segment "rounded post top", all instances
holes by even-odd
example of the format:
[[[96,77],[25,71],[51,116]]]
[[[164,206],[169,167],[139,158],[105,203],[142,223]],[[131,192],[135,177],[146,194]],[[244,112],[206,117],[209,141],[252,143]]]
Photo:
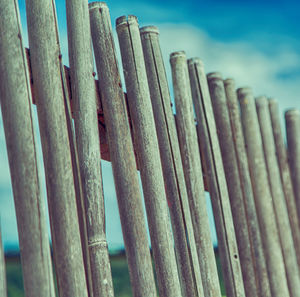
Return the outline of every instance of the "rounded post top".
[[[138,18],[136,16],[132,15],[124,16],[126,15],[122,16],[121,16],[116,19],[116,25],[117,29],[123,26],[125,26],[133,24],[138,24]]]
[[[219,72],[211,72],[207,74],[207,80],[220,79],[222,80],[222,74]]]
[[[299,117],[300,115],[300,111],[298,109],[294,108],[290,109],[289,109],[285,111],[285,116],[286,120],[288,118]]]
[[[172,52],[170,55],[170,59],[181,57],[186,57],[186,55],[185,51],[175,51],[177,52]]]
[[[270,106],[277,106],[278,105],[278,101],[274,98],[269,98],[268,101]]]
[[[96,2],[92,2],[88,4],[89,10],[98,9],[108,9],[108,7],[106,3],[107,2],[94,1]]]
[[[224,85],[226,86],[230,86],[228,85],[233,86],[235,85],[235,82],[233,78],[228,78],[224,80]]]
[[[268,101],[266,96],[259,96],[255,98],[255,102],[257,107],[260,108],[268,107]]]
[[[155,26],[145,26],[140,28],[140,33],[143,34],[149,34],[153,33],[159,35],[159,31],[157,27]]]
[[[201,67],[204,67],[204,63],[203,62],[200,58],[196,57],[192,57],[194,58],[189,58],[188,61],[188,65],[195,65],[195,64]]]
[[[243,88],[238,88],[237,91],[238,96],[240,97],[249,95],[253,95],[252,89],[249,87],[241,87]]]

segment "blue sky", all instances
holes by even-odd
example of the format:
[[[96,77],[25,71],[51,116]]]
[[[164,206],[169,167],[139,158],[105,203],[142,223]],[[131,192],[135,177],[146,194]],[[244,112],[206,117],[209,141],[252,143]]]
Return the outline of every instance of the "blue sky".
[[[265,95],[274,97],[278,99],[281,112],[292,107],[300,108],[300,28],[299,24],[300,14],[300,5],[298,1],[194,1],[190,0],[182,1],[167,0],[163,1],[155,0],[123,1],[106,1],[110,9],[113,27],[116,18],[122,15],[133,14],[138,16],[140,25],[155,25],[159,28],[161,44],[169,81],[171,82],[170,68],[168,60],[171,52],[179,50],[185,50],[188,57],[198,56],[204,61],[206,72],[220,71],[224,77],[231,77],[235,79],[238,87],[249,86],[253,88],[255,95]],[[17,243],[17,232],[5,142],[2,120],[0,115],[0,212],[3,241],[6,248]],[[110,164],[102,161],[105,199],[107,218],[107,236],[110,248],[118,247],[123,244]],[[56,4],[64,64],[68,64],[67,51],[67,33],[64,1],[57,0]],[[25,1],[19,0],[25,45],[28,45],[27,40],[25,8]]]

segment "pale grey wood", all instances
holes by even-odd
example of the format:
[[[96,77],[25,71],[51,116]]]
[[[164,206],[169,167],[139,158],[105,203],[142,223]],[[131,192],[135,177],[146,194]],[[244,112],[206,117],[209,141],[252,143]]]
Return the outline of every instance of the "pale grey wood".
[[[227,100],[227,104],[230,118],[233,141],[238,167],[240,180],[245,207],[247,220],[249,229],[249,233],[252,244],[253,252],[253,256],[252,261],[253,261],[256,274],[256,281],[260,297],[271,297],[271,293],[262,242],[259,226],[255,205],[252,188],[247,157],[241,122],[239,106],[235,87],[235,83],[233,79],[226,79],[224,82]]]
[[[182,220],[182,211],[180,205],[180,191],[177,183],[173,157],[171,138],[170,134],[176,132],[169,91],[164,65],[159,42],[159,32],[157,28],[153,26],[148,26],[140,29],[141,38],[150,93],[157,134],[161,160],[166,190],[166,195],[171,207],[170,213],[173,224],[176,224],[177,217]],[[183,289],[183,296],[188,295],[193,279],[187,280],[187,276],[192,277],[190,266],[190,259],[188,253],[188,248],[185,236],[183,220],[180,229],[173,226],[173,233],[180,231],[180,235],[174,235],[178,264],[178,268]],[[172,257],[168,256],[169,261],[173,268],[173,273],[176,273],[176,288],[177,294],[181,295],[175,256],[172,252]],[[179,237],[183,237],[184,250],[179,250],[182,243],[178,243]],[[188,275],[183,276],[187,270]],[[174,296],[174,294],[170,292],[170,296]],[[166,293],[162,296],[167,296]],[[177,205],[180,207],[173,207]]]
[[[300,113],[298,109],[291,109],[286,111],[285,115],[286,131],[287,138],[288,158],[293,186],[295,197],[297,207],[298,217],[300,221]]]
[[[158,138],[159,146],[166,191],[169,207],[175,245],[178,270],[181,284],[182,296],[192,296],[196,295],[190,255],[185,224],[184,211],[182,205],[185,200],[184,205],[188,205],[188,198],[180,152],[175,120],[171,104],[171,100],[165,70],[159,45],[158,34],[158,30],[155,26],[141,28],[141,36],[144,53],[146,67],[153,110]]]
[[[59,45],[54,2],[50,0],[27,0],[26,5],[27,20],[32,72],[35,91],[42,145],[45,168],[48,200],[55,264],[59,293],[61,297],[69,296],[80,297],[87,296],[87,288],[79,228],[71,158],[64,103],[64,96],[62,82],[62,74],[60,66],[61,55]]]
[[[238,95],[241,111],[241,116],[243,131],[245,142],[250,174],[254,196],[256,208],[261,234],[269,277],[271,293],[272,296],[289,296],[289,292],[285,272],[284,262],[281,249],[279,237],[270,189],[268,182],[268,178],[261,136],[255,107],[255,103],[251,89],[247,88],[238,89]]]
[[[91,40],[88,0],[67,0],[66,5],[68,36],[68,43],[72,94],[74,119],[78,156],[85,206],[87,231],[91,273],[94,297],[107,296],[114,296],[110,264],[105,229],[105,213],[102,183],[100,143],[99,137],[98,124],[96,87],[94,82],[93,61],[91,46]]]
[[[292,183],[290,171],[288,163],[287,149],[285,145],[282,133],[280,122],[280,118],[278,104],[275,99],[269,99],[269,108],[272,124],[274,138],[276,149],[276,154],[281,176],[281,180],[287,206],[290,223],[295,246],[298,263],[299,268],[300,266],[300,225],[297,212],[297,208]]]
[[[0,231],[0,296],[5,297],[7,297],[7,287],[6,276],[5,261],[4,248],[2,243],[1,230]]]
[[[191,168],[186,155],[190,153],[192,149],[195,149],[195,141],[197,141],[197,133],[191,134],[189,138],[195,137],[192,139],[188,139],[193,143],[187,143],[187,139],[185,137],[185,133],[192,133],[187,129],[191,129],[194,125],[194,121],[191,91],[187,62],[185,52],[181,51],[170,53],[170,61],[172,73],[172,77],[176,110],[176,120],[178,137],[185,179],[190,203],[186,208],[191,207],[196,207],[198,211],[199,206],[197,205],[198,201],[195,201],[195,188],[191,188],[199,185],[195,185],[196,181],[194,176],[188,175],[188,171],[195,170],[199,170],[200,164],[193,164],[198,167]],[[193,269],[196,277],[196,283],[198,287],[198,292],[199,296],[204,296],[204,292],[201,275],[197,249],[193,250],[192,242],[197,248],[191,217],[187,218],[191,221],[191,227],[189,231],[189,240],[191,247]],[[194,159],[193,162],[200,162],[199,156],[198,159]],[[195,209],[190,211],[195,217]],[[193,178],[192,184],[187,178]],[[194,218],[194,224],[199,217]],[[196,189],[199,195],[200,189]],[[203,177],[201,172],[199,178]],[[199,154],[199,150],[195,152]],[[191,173],[194,175],[195,171]],[[200,197],[196,198],[200,200]],[[193,238],[194,243],[192,241]]]
[[[126,107],[126,104],[123,92],[117,63],[110,19],[109,11],[105,3],[101,2],[90,3],[90,15],[92,36],[101,92],[104,115],[105,119],[110,153],[117,195],[122,228],[129,268],[131,282],[134,296],[138,297],[143,296],[156,296],[156,290],[154,280],[151,258],[149,249],[144,216],[134,153]]]
[[[178,136],[184,173],[189,199],[188,198],[191,213],[198,258],[200,266],[203,287],[205,296],[220,296],[220,290],[214,255],[209,226],[202,171],[197,133],[195,125],[193,106],[188,70],[185,54],[182,52],[172,53],[171,59],[175,99],[176,105],[176,117]]]
[[[293,239],[290,225],[288,215],[284,194],[281,183],[281,179],[278,165],[276,155],[275,143],[274,140],[270,115],[268,105],[268,99],[264,96],[259,96],[255,101],[262,139],[269,183],[271,191],[273,203],[281,245],[284,261],[290,296],[300,296],[300,279]]]
[[[0,0],[0,7],[0,80],[0,98],[9,164],[17,221],[25,296],[39,297],[40,296],[51,297],[55,296],[50,250],[49,237],[47,231],[44,200],[41,193],[36,152],[36,147],[33,129],[31,105],[31,98],[28,69],[22,37],[18,5],[18,1],[8,1]],[[3,290],[1,281],[0,295],[5,297],[6,293],[2,294]]]
[[[228,297],[245,296],[245,293],[235,234],[226,181],[218,139],[216,127],[211,102],[208,85],[203,64],[199,58],[188,59],[188,64],[191,83],[192,96],[198,125],[197,126],[199,138],[199,143],[201,154],[204,160],[204,171],[207,176],[208,184],[208,189],[210,193],[214,215],[218,240],[218,246],[225,285],[226,293]]]
[[[252,258],[252,251],[253,249],[249,234],[248,225],[240,178],[237,160],[235,152],[234,142],[226,99],[226,95],[223,80],[222,78],[215,75],[215,73],[211,73],[207,75],[211,100],[214,113],[217,131],[222,157],[230,202],[233,220],[238,247],[244,284],[246,296],[251,297],[258,296],[255,273]]]

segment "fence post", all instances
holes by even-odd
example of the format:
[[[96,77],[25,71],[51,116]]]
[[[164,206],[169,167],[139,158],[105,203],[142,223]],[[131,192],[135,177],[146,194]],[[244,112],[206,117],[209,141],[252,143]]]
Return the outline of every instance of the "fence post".
[[[189,71],[190,75],[192,95],[198,124],[197,126],[199,139],[200,150],[204,160],[204,170],[208,179],[208,185],[212,203],[218,239],[218,245],[227,297],[245,296],[243,281],[233,223],[225,176],[215,123],[210,97],[207,80],[201,60],[197,58],[193,58],[188,60]]]
[[[276,157],[276,153],[274,140],[271,123],[270,115],[268,107],[268,99],[264,96],[256,97],[256,106],[262,139],[263,146],[269,182],[277,224],[284,261],[290,295],[292,297],[300,296],[300,281],[296,255],[294,245],[294,243],[291,231],[291,227],[289,221],[288,214],[281,183],[280,174]]]
[[[280,119],[278,105],[277,101],[274,99],[269,99],[269,108],[271,119],[276,150],[276,154],[281,176],[281,180],[285,197],[293,237],[298,261],[298,265],[300,268],[300,225],[297,212],[297,208],[292,183],[288,161],[287,151],[286,147],[284,143],[282,132],[280,124]]]
[[[252,243],[249,236],[247,219],[246,214],[245,207],[239,174],[237,161],[235,151],[234,143],[226,99],[226,95],[223,80],[219,73],[210,73],[207,76],[211,99],[220,147],[230,201],[233,220],[238,247],[246,297],[251,297],[258,296],[254,268],[252,258]]]
[[[123,233],[133,292],[133,295],[137,297],[144,296],[156,296],[156,291],[150,254],[147,237],[141,197],[131,136],[128,118],[126,108],[126,104],[123,92],[117,63],[110,19],[109,11],[105,3],[101,2],[89,3],[92,36],[101,92],[103,108],[106,124],[110,155],[112,163],[114,177],[122,226]]]
[[[298,218],[300,221],[300,114],[299,110],[295,109],[291,109],[285,112],[285,116],[286,130],[287,140],[288,154],[288,158],[291,174],[296,203],[297,204]]]
[[[230,118],[233,141],[238,167],[242,193],[245,205],[246,215],[248,223],[250,239],[252,241],[253,255],[253,260],[256,276],[256,280],[259,296],[271,297],[270,287],[262,242],[253,194],[246,151],[242,128],[237,96],[235,88],[235,84],[233,79],[226,79],[224,83],[227,100],[227,104]]]
[[[204,188],[198,140],[195,124],[190,82],[186,57],[184,52],[176,52],[171,54],[170,59],[172,70],[172,74],[174,90],[174,94],[176,105],[176,118],[178,137],[181,151],[181,155],[188,195],[189,197],[189,203],[193,224],[199,264],[206,268],[209,264],[204,262],[211,260],[206,258],[206,256],[201,256],[207,251],[200,249],[205,245],[211,250],[212,246],[210,237],[206,203],[206,199],[204,193]],[[208,275],[206,269],[201,270],[202,275],[202,284],[208,297],[212,292],[208,293],[211,285],[209,282],[215,280],[216,275],[212,276],[212,279],[206,280],[211,277],[211,271]],[[211,246],[202,241],[209,240]],[[218,290],[215,296],[221,295]],[[209,255],[215,257],[212,253]]]
[[[0,96],[2,115],[5,133],[7,149],[17,220],[24,287],[26,296],[40,297],[38,296],[55,297],[49,239],[46,225],[45,206],[41,193],[36,152],[36,147],[33,129],[31,105],[31,98],[27,64],[22,38],[18,5],[18,1],[0,1],[0,74]],[[2,295],[2,279],[0,292],[0,296],[6,296],[6,292]]]
[[[1,230],[0,231],[0,296],[5,297],[7,296],[7,289],[6,276],[5,261],[4,248],[2,243]]]
[[[93,64],[93,60],[91,48],[90,25],[88,4],[88,0],[68,0],[66,3],[68,34],[69,53],[72,97],[74,101],[73,110],[79,163],[85,206],[87,231],[91,273],[94,297],[107,296],[114,296],[109,257],[105,231],[105,215],[103,191],[102,184],[100,142],[99,137],[96,98],[96,88],[94,80]]]
[[[140,28],[141,37],[150,92],[157,133],[163,172],[167,197],[169,205],[175,245],[178,268],[183,296],[195,296],[195,291],[194,280],[192,270],[190,253],[186,235],[185,216],[189,216],[189,213],[185,214],[185,210],[189,212],[189,207],[183,207],[183,205],[188,206],[188,198],[181,159],[175,120],[171,105],[171,100],[165,70],[158,39],[158,28],[151,26]]]
[[[50,0],[43,1],[35,0],[27,0],[26,5],[28,31],[33,81],[35,91],[42,145],[46,176],[49,210],[53,244],[55,264],[59,292],[61,297],[69,296],[80,297],[87,296],[87,288],[79,229],[70,149],[64,104],[64,97],[60,64],[61,56],[59,44],[54,2]]]
[[[268,179],[263,149],[258,120],[255,107],[255,104],[251,89],[247,88],[238,89],[238,95],[241,111],[241,117],[250,173],[257,212],[263,244],[266,260],[270,284],[271,293],[272,297],[289,296],[289,293],[286,278],[284,264],[276,222],[270,189],[268,183]]]

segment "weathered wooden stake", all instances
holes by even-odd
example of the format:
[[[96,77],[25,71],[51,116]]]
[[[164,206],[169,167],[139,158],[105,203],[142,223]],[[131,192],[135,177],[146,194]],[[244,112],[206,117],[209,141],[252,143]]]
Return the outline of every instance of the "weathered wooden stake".
[[[60,297],[70,296],[81,297],[87,296],[87,288],[79,229],[71,158],[64,103],[64,94],[63,90],[60,64],[61,56],[59,44],[54,2],[50,0],[41,1],[37,0],[27,0],[26,6],[29,42],[31,58],[32,74],[35,87],[38,114],[42,145],[46,176],[49,210],[56,272]]]
[[[253,260],[256,276],[256,281],[260,297],[271,297],[270,287],[269,283],[265,257],[264,255],[262,242],[253,194],[246,151],[241,122],[240,113],[234,80],[232,79],[226,79],[224,82],[227,100],[227,104],[230,117],[231,127],[234,147],[236,156],[242,192],[244,201],[250,239],[252,243],[253,255],[252,262]]]
[[[262,141],[260,133],[258,120],[255,107],[255,102],[250,88],[242,88],[238,90],[238,95],[241,111],[241,117],[249,167],[256,207],[267,265],[271,292],[272,297],[279,296],[289,296],[289,294],[285,272],[284,263],[279,238],[273,206],[272,198],[268,182],[268,178],[264,156]]]
[[[281,180],[287,206],[291,228],[292,233],[294,241],[298,263],[299,268],[300,266],[300,225],[297,212],[297,208],[292,183],[288,161],[287,150],[284,142],[280,123],[280,119],[278,105],[277,101],[274,99],[269,99],[269,108],[272,124],[274,138],[276,149],[276,154],[281,176]]]
[[[105,215],[103,191],[102,185],[100,144],[99,137],[96,98],[96,89],[94,79],[93,64],[93,60],[91,48],[90,25],[88,5],[88,0],[67,0],[66,4],[70,69],[73,105],[74,118],[79,164],[85,205],[88,240],[88,244],[94,297],[107,296],[114,296],[110,264],[105,231]]]
[[[7,296],[7,291],[6,274],[5,263],[4,248],[2,243],[1,230],[0,231],[0,296],[5,297]]]
[[[207,76],[210,93],[215,119],[222,157],[225,174],[231,206],[232,215],[234,224],[240,259],[245,291],[247,297],[251,297],[258,296],[255,274],[252,258],[252,243],[249,236],[248,226],[244,202],[237,161],[235,151],[233,135],[232,136],[230,119],[226,99],[226,95],[223,80],[219,73],[210,73]]]
[[[264,96],[256,97],[256,106],[262,139],[269,183],[271,191],[273,203],[281,245],[284,261],[288,284],[291,297],[300,296],[300,281],[296,255],[288,215],[284,194],[282,187],[279,169],[276,157],[276,152],[268,104],[268,99]]]
[[[92,36],[97,68],[99,77],[99,82],[105,119],[111,160],[112,164],[117,196],[128,263],[133,292],[134,297],[147,296],[156,296],[156,291],[151,260],[146,231],[145,220],[143,212],[142,203],[131,136],[125,101],[120,78],[116,57],[109,12],[105,3],[101,2],[89,3]]]
[[[186,57],[184,52],[174,52],[171,57],[174,90],[174,94],[176,105],[176,117],[178,137],[181,151],[181,155],[188,195],[190,209],[194,231],[198,258],[200,266],[203,287],[205,296],[220,296],[220,288],[218,284],[218,279],[210,233],[207,211],[206,200],[204,192],[204,188],[198,140],[195,124],[192,96]]]
[[[0,7],[0,80],[0,99],[11,177],[17,220],[24,287],[26,296],[38,297],[40,296],[51,297],[55,296],[49,240],[46,223],[44,199],[41,194],[35,143],[32,119],[30,86],[25,51],[23,44],[18,6],[18,2],[0,0]],[[6,296],[6,291],[3,295],[3,281],[1,280],[0,296]]]
[[[288,158],[293,186],[298,214],[298,218],[300,221],[300,114],[299,110],[295,109],[291,109],[285,112],[285,116],[286,130],[287,138],[288,154]]]
[[[183,208],[183,205],[188,206],[188,198],[181,159],[175,120],[171,105],[171,100],[163,60],[159,45],[158,32],[157,27],[145,27],[140,29],[149,86],[159,145],[167,198],[169,203],[176,253],[178,268],[183,296],[196,296],[190,255],[186,232],[184,210],[190,212],[188,207]]]
[[[140,171],[147,214],[152,247],[158,283],[159,292],[161,296],[180,296],[179,281],[176,266],[174,250],[171,234],[171,228],[168,213],[168,209],[161,164],[160,159],[158,143],[153,114],[147,78],[139,29],[136,17],[132,16],[117,18],[117,28],[123,64],[128,99],[128,103],[133,129],[133,137]]]
[[[211,197],[218,239],[218,243],[222,269],[226,291],[228,297],[245,296],[243,281],[233,223],[225,176],[215,123],[207,81],[202,62],[197,58],[188,60],[192,94],[198,126],[197,126],[199,138],[199,142],[201,153],[204,159],[204,170],[207,176],[208,182],[208,186]]]

